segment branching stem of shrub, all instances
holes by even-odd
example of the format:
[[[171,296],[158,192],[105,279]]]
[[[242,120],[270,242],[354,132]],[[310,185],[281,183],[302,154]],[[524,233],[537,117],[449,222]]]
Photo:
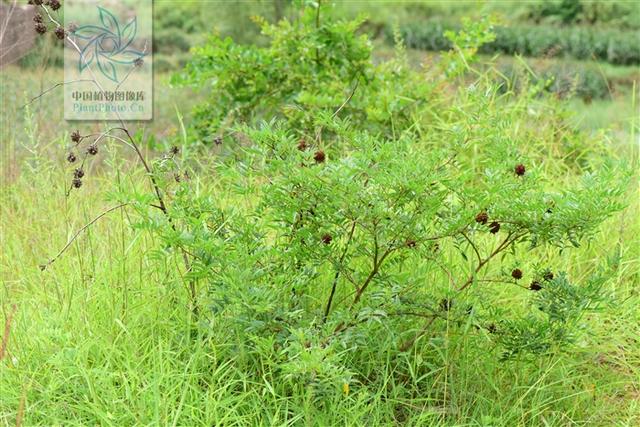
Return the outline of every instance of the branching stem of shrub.
[[[101,218],[107,214],[113,211],[123,207],[129,205],[129,203],[123,203],[105,210],[91,221],[78,230],[62,249],[61,249],[57,255],[50,259],[47,263],[40,266],[40,270],[45,270],[48,266],[55,262],[71,245],[79,236],[80,234],[96,222]]]
[[[168,220],[173,230],[177,229],[172,221],[167,208],[158,184],[153,174],[153,172],[130,133],[124,121],[118,112],[116,112],[117,118],[121,126],[120,128],[113,128],[121,130],[126,134],[131,146],[140,160],[148,175],[157,198],[161,210]],[[198,311],[196,286],[194,281],[189,281],[189,289],[192,306],[192,311],[194,315],[198,316]],[[75,41],[67,34],[66,39],[80,55],[81,59],[85,60],[83,53]],[[191,266],[188,254],[181,248],[184,263],[187,273],[191,270]],[[87,67],[93,79],[92,81],[102,93],[106,92],[99,83],[91,67]],[[61,27],[60,23],[53,18],[46,7],[41,4],[41,8],[45,13],[50,21],[59,27]],[[46,264],[43,269],[60,256],[72,242],[70,242],[60,253]],[[73,82],[64,82],[52,87],[49,91],[61,85]],[[92,222],[94,222],[108,212],[104,212]],[[44,92],[34,99],[34,100],[47,93]],[[131,70],[127,73],[126,77],[130,76]],[[79,231],[79,233],[86,228],[89,224]],[[144,51],[146,51],[146,45]],[[124,82],[124,80],[118,86]]]
[[[336,270],[334,277],[330,294],[325,310],[323,318],[323,323],[325,323],[327,319],[330,312],[332,303],[335,293],[340,274],[340,269],[348,251],[349,246],[351,242],[355,231],[356,225],[356,221],[354,220],[351,227],[347,242],[346,241],[345,247],[341,256],[338,263],[339,266]]]

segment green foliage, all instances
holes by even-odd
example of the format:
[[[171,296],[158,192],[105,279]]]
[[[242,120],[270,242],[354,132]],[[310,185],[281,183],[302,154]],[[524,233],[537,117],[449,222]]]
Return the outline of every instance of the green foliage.
[[[484,45],[481,52],[486,53],[502,53],[510,55],[518,54],[532,57],[549,56],[557,56],[581,59],[592,59],[606,61],[613,64],[624,65],[640,64],[640,52],[637,48],[640,33],[636,31],[626,31],[598,29],[586,27],[573,27],[561,28],[550,26],[537,26],[517,25],[512,27],[496,27],[495,41]],[[407,24],[401,27],[401,33],[409,47],[427,50],[446,50],[451,48],[451,43],[441,35],[444,29],[455,29],[457,25],[444,23],[437,21],[421,21]]]
[[[194,51],[195,58],[175,81],[211,89],[209,101],[197,110],[196,124],[199,140],[223,145],[214,170],[221,195],[202,188],[196,175],[177,184],[161,181],[171,195],[170,222],[161,221],[155,211],[140,223],[163,237],[167,258],[178,248],[192,258],[184,283],[197,283],[205,309],[201,321],[225,335],[249,372],[266,363],[277,367],[287,393],[294,393],[298,383],[311,387],[317,404],[349,378],[363,378],[357,348],[385,331],[392,355],[422,344],[425,333],[437,337],[440,321],[450,322],[459,334],[492,332],[505,357],[527,354],[549,354],[566,348],[582,314],[596,306],[599,296],[590,285],[569,285],[563,274],[538,292],[531,305],[544,308],[547,318],[529,315],[526,310],[507,312],[504,299],[486,296],[487,288],[521,287],[523,295],[539,291],[527,283],[536,275],[517,268],[527,258],[554,270],[567,268],[543,254],[575,248],[593,237],[600,224],[624,206],[621,200],[626,188],[622,166],[599,151],[586,151],[579,132],[551,155],[544,145],[565,125],[534,88],[515,99],[513,92],[501,92],[492,75],[479,73],[477,81],[452,93],[445,91],[446,78],[427,85],[423,74],[406,67],[401,45],[391,62],[373,64],[368,38],[356,34],[360,21],[336,21],[310,5],[297,21],[261,25],[270,42],[266,47],[246,46],[215,38]],[[488,21],[481,20],[448,37],[456,44],[445,67],[452,79],[472,66],[478,48],[493,39]],[[585,173],[560,189],[554,181],[578,164]],[[532,114],[545,114],[557,125],[527,130]],[[172,163],[163,160],[155,166],[160,178],[174,174]],[[541,173],[541,160],[560,164],[557,172]]]
[[[356,33],[362,20],[350,21],[317,19],[317,10],[308,6],[298,21],[282,21],[275,26],[259,20],[263,34],[270,39],[268,46],[238,45],[229,38],[223,39],[214,36],[205,46],[194,49],[194,59],[188,64],[184,73],[173,80],[178,83],[210,88],[211,94],[208,100],[196,113],[196,134],[202,141],[209,142],[225,132],[230,123],[255,123],[262,119],[283,118],[299,137],[314,137],[318,119],[332,114],[348,99],[348,106],[343,113],[358,126],[367,128],[374,133],[393,134],[396,127],[407,128],[432,87],[400,61],[374,65],[371,60],[371,45],[367,37]]]

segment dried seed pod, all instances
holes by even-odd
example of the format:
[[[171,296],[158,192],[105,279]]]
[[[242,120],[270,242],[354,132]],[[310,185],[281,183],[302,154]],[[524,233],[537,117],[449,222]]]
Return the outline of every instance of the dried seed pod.
[[[522,278],[523,277],[523,273],[520,269],[516,268],[511,272],[511,276],[515,279],[518,280]]]
[[[411,239],[410,239],[406,241],[405,244],[408,248],[415,248],[417,246],[417,242],[415,240]]]
[[[93,144],[88,147],[87,152],[90,155],[95,156],[98,152],[98,148],[96,144]]]
[[[551,271],[549,270],[545,272],[543,276],[544,280],[549,281],[553,280],[554,278],[554,273]]]
[[[144,59],[141,57],[139,57],[134,60],[134,66],[139,68],[143,66],[144,64]]]
[[[490,233],[495,234],[499,232],[501,226],[500,225],[497,221],[494,221],[489,224],[490,230],[489,228]]]
[[[305,151],[307,148],[308,147],[305,139],[301,138],[298,143],[297,145],[297,149],[301,151]]]
[[[515,166],[514,171],[518,176],[522,176],[525,174],[526,170],[525,166],[523,164],[519,164]]]
[[[220,136],[216,136],[213,140],[214,144],[217,145],[221,145],[223,142],[223,138]]]
[[[63,27],[58,26],[54,31],[54,33],[59,40],[63,40],[65,38],[66,34],[66,33]]]
[[[84,177],[85,174],[82,168],[76,168],[74,171],[74,178],[75,178],[79,179]]]
[[[487,328],[488,332],[492,334],[497,332],[497,326],[493,323],[492,323],[487,326]]]
[[[72,142],[76,143],[80,142],[80,141],[82,138],[78,130],[76,130],[71,133],[71,138]]]
[[[179,153],[180,149],[176,146],[172,146],[170,150],[170,153],[173,155],[177,155]]]
[[[327,233],[328,234],[324,234],[321,239],[323,243],[327,245],[331,243],[332,241],[332,237],[331,235]]]
[[[534,291],[538,291],[542,289],[542,287],[539,282],[535,281],[530,284],[529,289]]]
[[[46,25],[42,23],[36,23],[34,28],[37,33],[41,35],[46,33],[47,29]]]
[[[41,14],[37,13],[36,13],[33,18],[33,21],[36,23],[41,23],[43,22],[43,18]]]
[[[75,178],[72,180],[72,184],[74,188],[79,188],[81,187],[83,183],[81,179],[77,178]]]
[[[67,156],[67,161],[70,163],[74,163],[77,159],[76,155],[72,152],[70,152]]]
[[[484,210],[476,215],[475,220],[478,223],[482,224],[486,224],[488,220],[488,215]]]
[[[319,164],[325,162],[326,158],[324,151],[320,150],[318,150],[314,155],[314,160]]]
[[[60,1],[58,0],[48,0],[46,4],[53,10],[55,11],[59,9],[60,9],[61,5]]]

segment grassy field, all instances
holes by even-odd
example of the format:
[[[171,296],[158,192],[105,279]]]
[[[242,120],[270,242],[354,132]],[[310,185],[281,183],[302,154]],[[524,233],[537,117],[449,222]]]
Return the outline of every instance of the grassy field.
[[[640,426],[640,204],[636,187],[629,197],[629,207],[606,223],[596,239],[578,249],[551,254],[577,278],[588,276],[604,258],[617,251],[621,260],[614,276],[606,285],[609,303],[585,320],[586,333],[569,354],[560,354],[533,361],[500,362],[495,354],[443,326],[434,337],[428,353],[377,354],[375,345],[370,348],[372,364],[361,369],[378,382],[354,379],[341,389],[329,390],[318,404],[316,389],[299,383],[295,395],[284,395],[285,387],[274,380],[278,368],[265,359],[261,377],[246,375],[245,359],[213,324],[196,324],[174,263],[159,263],[154,256],[159,241],[147,230],[131,227],[133,212],[125,208],[107,214],[92,226],[45,272],[38,267],[54,256],[80,228],[114,205],[106,197],[120,185],[143,189],[148,184],[134,159],[122,156],[115,148],[101,151],[82,190],[65,196],[69,170],[64,161],[66,141],[73,128],[62,120],[60,91],[25,108],[19,108],[35,94],[61,79],[60,71],[37,72],[11,68],[2,71],[3,102],[2,123],[3,158],[0,203],[2,242],[0,305],[3,321],[3,357],[0,363],[0,425],[210,426],[287,425],[324,426],[430,425],[473,426]],[[615,131],[602,133],[621,157],[637,156],[637,102],[630,91],[610,101],[597,101],[588,105],[572,99],[578,125],[597,132],[600,125],[610,125]],[[161,147],[168,137],[181,131],[177,112],[186,113],[198,96],[168,88],[168,75],[159,75],[155,85],[155,120],[144,129]],[[216,159],[212,148],[201,155],[202,174],[194,178],[201,188],[222,192],[207,172],[207,158]],[[385,366],[374,363],[374,354]],[[516,298],[506,290],[504,298]]]

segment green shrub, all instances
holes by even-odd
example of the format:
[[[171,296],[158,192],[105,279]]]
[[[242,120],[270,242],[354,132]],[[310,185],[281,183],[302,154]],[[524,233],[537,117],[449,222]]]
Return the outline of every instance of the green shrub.
[[[586,279],[559,272],[570,268],[553,254],[589,242],[601,223],[623,207],[624,167],[583,135],[571,129],[554,103],[546,103],[535,86],[518,98],[510,91],[501,94],[492,74],[476,72],[477,79],[469,84],[456,78],[472,67],[478,48],[494,39],[487,21],[468,22],[462,32],[446,34],[455,47],[445,55],[442,71],[430,76],[409,68],[400,43],[394,60],[374,65],[369,39],[357,33],[361,21],[335,20],[314,2],[303,9],[299,19],[272,25],[262,21],[262,32],[269,41],[263,48],[215,38],[194,51],[194,57],[176,81],[210,92],[208,102],[198,109],[193,138],[183,129],[183,150],[193,155],[192,169],[181,167],[177,145],[154,162],[147,162],[138,147],[141,137],[117,126],[100,135],[72,133],[73,148],[87,163],[112,132],[122,132],[142,164],[153,191],[135,190],[128,181],[118,179],[109,197],[136,210],[135,227],[151,230],[161,243],[149,260],[171,267],[178,256],[183,262],[176,275],[188,291],[200,329],[227,345],[222,356],[251,377],[261,378],[267,366],[284,397],[305,386],[320,405],[353,379],[363,383],[389,380],[375,375],[377,366],[410,350],[427,353],[453,335],[464,336],[466,344],[491,351],[497,345],[497,357],[510,358],[561,352],[576,338],[583,313],[595,310],[602,297],[598,287],[607,277],[607,270]],[[215,177],[216,191],[200,184],[204,177]],[[73,170],[73,183],[83,183],[84,170]],[[408,368],[399,367],[392,374],[400,383]],[[215,143],[215,151],[189,139]]]
[[[442,76],[427,84],[423,74],[408,68],[398,47],[399,58],[375,66],[367,38],[355,35],[360,23],[318,18],[318,10],[308,6],[298,21],[262,26],[270,42],[266,47],[246,46],[215,38],[194,51],[194,59],[175,81],[212,91],[208,103],[199,109],[195,125],[201,141],[222,145],[220,160],[213,172],[225,197],[211,194],[192,181],[181,181],[173,191],[171,217],[177,231],[156,224],[168,247],[179,247],[195,257],[188,278],[202,284],[210,309],[208,321],[245,360],[247,370],[268,362],[282,373],[281,381],[292,390],[300,383],[313,387],[319,400],[349,378],[361,378],[364,355],[357,350],[384,334],[385,351],[393,354],[413,348],[426,332],[437,337],[439,324],[458,325],[457,333],[471,333],[477,346],[494,337],[504,358],[557,352],[573,339],[583,311],[596,307],[601,297],[596,286],[607,274],[576,283],[563,274],[550,274],[563,266],[542,256],[544,246],[567,250],[588,240],[602,221],[622,207],[619,198],[624,190],[608,159],[577,132],[557,139],[558,130],[567,126],[534,89],[515,99],[512,92],[501,95],[488,74],[454,94],[438,90],[452,78]],[[463,33],[447,35],[456,45],[443,64],[447,73],[455,77],[460,66],[472,64],[480,44],[493,39],[485,21],[469,23]],[[524,288],[518,306],[509,299],[509,314],[501,296],[505,286]],[[575,170],[589,171],[573,179],[570,188],[559,188],[553,180]],[[543,115],[553,126],[531,125],[531,115]],[[554,164],[542,175],[542,160]]]

